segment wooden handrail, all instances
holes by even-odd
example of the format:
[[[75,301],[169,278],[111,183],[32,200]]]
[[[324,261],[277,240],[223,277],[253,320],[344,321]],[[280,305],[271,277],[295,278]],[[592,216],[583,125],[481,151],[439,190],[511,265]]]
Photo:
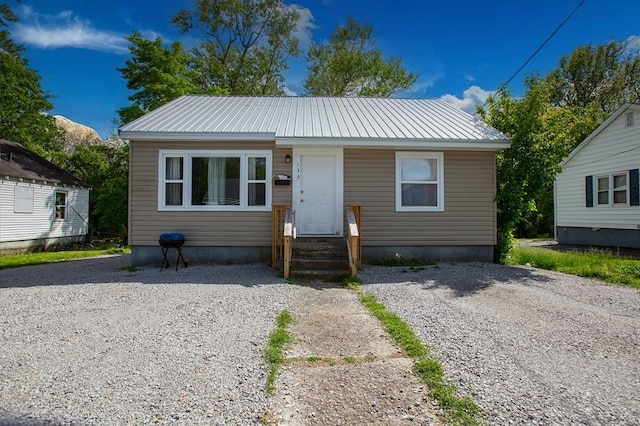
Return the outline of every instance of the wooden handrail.
[[[283,274],[285,279],[288,279],[290,275],[290,269],[292,249],[291,244],[292,240],[294,237],[295,228],[294,225],[294,217],[292,212],[289,207],[285,212],[283,228],[283,249],[284,253],[283,264]]]
[[[361,266],[361,233],[360,229],[361,211],[361,206],[352,206],[354,205],[348,207],[346,214],[348,229],[348,235],[347,244],[349,259],[350,273],[352,277],[357,277],[357,271]]]
[[[272,267],[276,269],[278,260],[284,259],[284,238],[283,233],[285,218],[285,213],[287,209],[291,209],[289,205],[273,205],[272,208]]]

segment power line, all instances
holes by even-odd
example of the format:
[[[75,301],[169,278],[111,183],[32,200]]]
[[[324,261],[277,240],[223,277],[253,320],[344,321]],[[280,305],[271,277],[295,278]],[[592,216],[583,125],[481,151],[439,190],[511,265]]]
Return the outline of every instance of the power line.
[[[502,85],[506,87],[528,64],[541,50],[569,20],[585,2],[587,0],[581,0],[580,2],[571,12],[555,29],[544,41],[529,57],[507,81]]]

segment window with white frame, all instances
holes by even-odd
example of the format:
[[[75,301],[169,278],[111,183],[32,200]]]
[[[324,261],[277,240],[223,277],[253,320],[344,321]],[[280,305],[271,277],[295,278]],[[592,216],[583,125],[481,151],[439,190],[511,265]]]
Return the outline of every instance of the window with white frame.
[[[442,153],[426,152],[396,152],[396,211],[444,211],[444,162]]]
[[[244,151],[200,150],[188,151],[164,150],[160,152],[159,171],[159,210],[191,209],[196,210],[269,210],[271,202],[271,186],[268,178],[271,174],[271,151]]]
[[[66,219],[67,201],[67,192],[55,192],[55,220],[62,220]]]
[[[597,177],[597,194],[596,198],[598,206],[617,205],[628,205],[628,178],[627,173],[620,173]]]

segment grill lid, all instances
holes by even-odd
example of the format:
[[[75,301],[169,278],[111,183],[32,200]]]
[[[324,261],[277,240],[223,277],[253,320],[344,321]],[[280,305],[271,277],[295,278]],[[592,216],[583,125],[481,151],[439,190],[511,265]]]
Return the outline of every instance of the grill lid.
[[[162,241],[173,242],[180,241],[184,242],[185,239],[184,234],[180,233],[164,233],[159,236],[159,240]]]

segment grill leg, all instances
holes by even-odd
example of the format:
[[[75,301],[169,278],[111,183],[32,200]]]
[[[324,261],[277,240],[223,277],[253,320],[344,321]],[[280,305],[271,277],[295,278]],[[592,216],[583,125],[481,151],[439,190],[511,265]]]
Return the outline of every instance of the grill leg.
[[[163,258],[160,271],[162,272],[162,271],[164,267],[168,268],[169,267],[169,263],[167,258],[167,254],[170,248],[171,247],[162,247]]]
[[[177,246],[178,256],[176,263],[176,270],[177,272],[180,260],[181,259],[182,259],[183,265],[186,268],[188,268],[188,264],[185,260],[182,254],[181,250],[181,246],[179,246],[178,248]]]

